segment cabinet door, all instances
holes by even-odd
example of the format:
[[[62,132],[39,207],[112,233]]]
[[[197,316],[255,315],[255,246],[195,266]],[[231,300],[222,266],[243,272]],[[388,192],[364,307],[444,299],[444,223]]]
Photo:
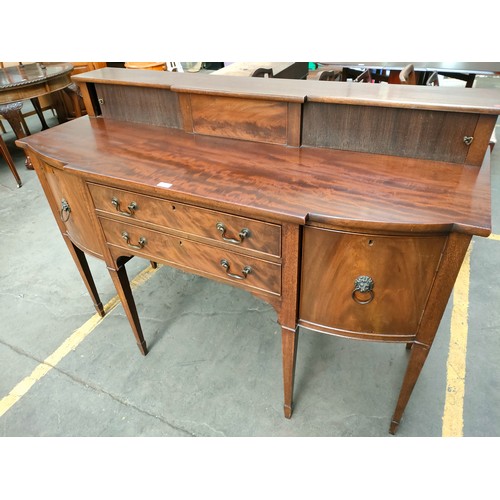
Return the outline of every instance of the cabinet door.
[[[416,333],[434,278],[447,237],[446,235],[426,235],[412,236],[356,234],[316,228],[306,227],[304,231],[300,307],[301,324],[318,330],[341,335],[379,340],[410,340]]]
[[[52,166],[40,161],[42,170],[49,186],[53,199],[54,211],[64,224],[66,232],[72,241],[80,248],[84,251],[102,259],[101,244],[95,220],[95,216],[86,184],[82,179]]]

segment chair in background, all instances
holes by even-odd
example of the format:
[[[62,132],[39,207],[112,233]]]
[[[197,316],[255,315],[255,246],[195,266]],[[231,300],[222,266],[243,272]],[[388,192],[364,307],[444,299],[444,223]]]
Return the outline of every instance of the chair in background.
[[[64,95],[63,99],[66,110],[67,118],[72,119],[80,117],[87,114],[84,103],[83,98],[79,86],[73,82],[67,87],[63,90]],[[68,105],[67,99],[70,101]]]
[[[17,171],[13,160],[6,144],[0,134],[0,150],[1,154],[5,159],[16,181],[18,189],[22,186],[22,182],[19,175]]]
[[[408,64],[400,71],[399,76],[399,80],[401,84],[414,85],[418,84],[417,83],[417,77],[414,69],[414,65],[412,64]]]
[[[334,69],[330,70],[322,70],[320,71],[316,74],[314,79],[316,79],[322,81],[342,81],[342,70],[337,70]]]
[[[272,78],[274,77],[272,68],[257,68],[252,74],[251,76],[254,77],[268,78]]]
[[[370,69],[368,68],[360,70],[355,68],[345,67],[339,66],[327,65],[322,69],[311,72],[308,78],[312,80],[329,81],[348,81],[350,80],[354,82],[373,82],[373,75]]]
[[[353,82],[358,82],[371,83],[372,81],[372,77],[371,72],[369,68],[367,68],[362,72],[357,76],[357,77],[353,79]]]
[[[435,71],[433,72],[432,72],[430,76],[427,78],[426,83],[427,86],[439,86],[439,76],[437,72]]]
[[[79,86],[74,82],[64,89],[60,95],[55,97],[61,99],[65,108],[67,117],[70,120],[87,114],[82,95]],[[73,69],[70,75],[74,75],[103,68],[107,66],[107,62],[71,62]]]

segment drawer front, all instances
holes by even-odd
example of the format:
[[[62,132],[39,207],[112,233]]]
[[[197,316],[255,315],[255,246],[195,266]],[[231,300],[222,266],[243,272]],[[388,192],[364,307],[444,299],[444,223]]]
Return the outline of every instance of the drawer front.
[[[278,225],[241,217],[139,194],[90,183],[89,187],[97,211],[101,214],[105,213],[120,216],[125,220],[145,222],[152,227],[171,229],[233,246],[278,257],[281,255],[281,227]]]
[[[170,265],[177,265],[203,275],[209,275],[248,288],[269,292],[279,296],[281,292],[281,265],[230,251],[226,249],[171,235],[105,218],[99,218],[108,243],[124,250],[123,255],[138,255],[150,260],[164,262]]]
[[[336,330],[372,335],[394,336],[415,335],[427,300],[447,237],[446,235],[421,236],[388,236],[345,233],[322,229],[306,227],[304,231],[300,315],[301,320]]]

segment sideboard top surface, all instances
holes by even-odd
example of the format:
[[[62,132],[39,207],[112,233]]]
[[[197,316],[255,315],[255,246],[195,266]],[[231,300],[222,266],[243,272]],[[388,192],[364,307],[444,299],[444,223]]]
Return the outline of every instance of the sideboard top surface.
[[[95,180],[123,186],[128,185],[174,199],[273,219],[299,222],[314,221],[343,226],[368,228],[375,227],[408,231],[444,231],[452,228],[470,234],[486,235],[490,234],[490,177],[488,152],[482,169],[466,165],[459,168],[454,164],[374,154],[306,147],[292,148],[232,139],[188,134],[181,130],[124,122],[98,117],[84,117],[17,141],[18,145],[30,148],[51,161]]]
[[[444,87],[434,87],[409,85],[368,84],[348,82],[334,82],[310,80],[299,80],[275,78],[244,78],[236,76],[214,76],[209,74],[165,72],[116,68],[108,67],[72,76],[76,82],[83,82],[163,88],[182,93],[191,93],[217,95],[294,102],[316,102],[419,109],[427,109],[500,115],[500,89],[487,89]]]

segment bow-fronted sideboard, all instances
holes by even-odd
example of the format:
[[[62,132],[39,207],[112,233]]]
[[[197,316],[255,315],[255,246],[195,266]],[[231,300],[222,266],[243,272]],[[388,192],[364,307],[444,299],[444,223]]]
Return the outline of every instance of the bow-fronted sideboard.
[[[488,143],[500,112],[499,90],[231,77],[105,68],[72,77],[81,90],[89,115],[17,141],[30,156],[62,234],[98,311],[105,314],[85,258],[86,253],[104,260],[123,305],[141,353],[148,351],[124,266],[135,255],[244,289],[274,306],[282,331],[284,415],[291,418],[294,376],[299,326],[328,334],[370,341],[398,342],[410,349],[408,365],[390,428],[394,434],[428,354],[472,236],[490,234],[490,161]]]

